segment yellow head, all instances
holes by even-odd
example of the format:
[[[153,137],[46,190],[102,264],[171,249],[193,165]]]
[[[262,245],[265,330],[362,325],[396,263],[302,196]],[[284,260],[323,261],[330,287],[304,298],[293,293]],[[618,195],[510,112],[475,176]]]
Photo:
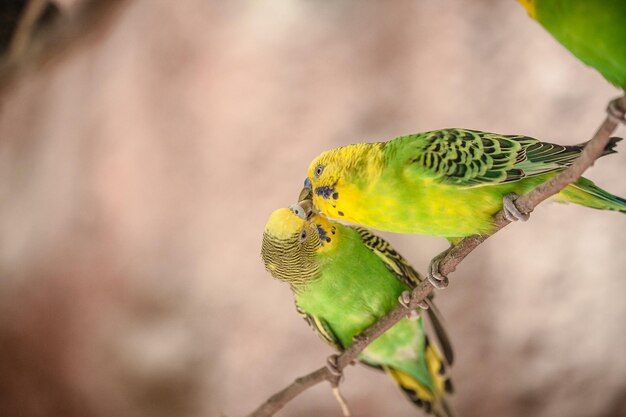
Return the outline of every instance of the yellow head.
[[[308,169],[308,175],[304,186],[311,188],[314,205],[323,211],[325,204],[332,204],[341,198],[341,191],[346,187],[355,186],[359,183],[367,182],[372,178],[379,175],[382,169],[383,161],[382,143],[367,143],[350,145],[324,152],[312,161]]]
[[[262,244],[261,255],[266,268],[275,278],[288,282],[295,290],[318,276],[320,266],[317,255],[335,248],[338,235],[337,227],[324,217],[310,213],[299,205],[295,204],[289,208],[281,208],[272,213],[265,227]]]
[[[518,0],[521,5],[526,9],[528,13],[531,18],[536,19],[536,15],[535,0]]]

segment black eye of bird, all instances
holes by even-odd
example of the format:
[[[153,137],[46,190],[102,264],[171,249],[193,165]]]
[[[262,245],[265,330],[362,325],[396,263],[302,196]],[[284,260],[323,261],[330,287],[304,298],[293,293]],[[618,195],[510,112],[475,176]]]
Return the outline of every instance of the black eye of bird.
[[[300,241],[298,242],[302,242],[306,239],[307,235],[307,231],[304,229],[303,229],[300,234],[298,240]]]
[[[318,165],[315,170],[314,174],[316,178],[319,178],[321,175],[324,169],[324,166],[322,165]]]
[[[293,205],[288,208],[295,214],[295,215],[304,220],[307,218],[306,214],[304,210],[300,205],[296,204]]]

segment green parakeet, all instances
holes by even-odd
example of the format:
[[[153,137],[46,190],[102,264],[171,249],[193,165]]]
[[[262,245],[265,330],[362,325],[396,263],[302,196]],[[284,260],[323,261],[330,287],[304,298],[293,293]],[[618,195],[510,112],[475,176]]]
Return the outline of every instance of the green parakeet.
[[[311,327],[330,345],[340,351],[350,346],[354,337],[388,313],[397,305],[399,297],[422,281],[422,277],[383,239],[362,228],[346,226],[315,214],[307,216],[301,206],[295,205],[290,209],[282,208],[272,213],[263,232],[262,257],[267,270],[276,278],[289,284],[294,294],[297,310]],[[384,371],[397,383],[409,400],[426,411],[440,417],[453,416],[453,411],[444,398],[452,389],[447,369],[452,359],[452,351],[431,299],[428,300],[429,312],[444,355],[429,341],[421,318],[414,320],[404,318],[368,346],[359,357],[360,362]]]
[[[570,166],[582,151],[584,145],[564,146],[542,142],[530,137],[505,135],[462,129],[445,129],[399,137],[387,142],[355,144],[325,152],[313,160],[309,167],[304,192],[308,189],[316,210],[327,216],[381,230],[402,233],[412,233],[444,237],[454,244],[463,237],[475,234],[490,234],[494,229],[493,217],[503,206],[509,220],[526,219],[513,204],[516,195],[525,193]],[[626,200],[606,192],[584,177],[567,186],[551,200],[574,203],[598,209],[626,212]],[[439,273],[437,259],[431,265],[429,280],[438,288],[445,287],[447,280]],[[603,155],[614,153],[613,148],[620,138],[612,138]]]
[[[537,21],[563,45],[584,63],[598,70],[609,82],[622,89],[626,89],[626,0],[519,0],[531,17]]]
[[[441,236],[452,240],[474,234],[485,234],[493,231],[493,215],[501,209],[504,197],[511,193],[523,194],[568,167],[581,153],[583,145],[565,146],[542,142],[529,137],[505,135],[461,129],[446,129],[399,137],[387,142],[350,145],[322,153],[310,165],[305,186],[311,187],[313,204],[318,211],[328,216],[385,231]],[[561,202],[571,202],[598,209],[626,211],[626,201],[601,189],[588,180],[583,178],[564,189],[555,199]],[[613,138],[603,154],[610,154],[619,138]]]

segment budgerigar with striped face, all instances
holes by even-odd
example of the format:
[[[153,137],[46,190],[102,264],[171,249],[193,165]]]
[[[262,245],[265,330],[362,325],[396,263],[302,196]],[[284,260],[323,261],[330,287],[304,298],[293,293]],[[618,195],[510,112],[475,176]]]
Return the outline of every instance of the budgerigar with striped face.
[[[330,345],[340,351],[350,346],[357,335],[388,313],[397,305],[399,298],[423,279],[386,241],[364,229],[347,226],[331,221],[320,215],[309,215],[296,204],[291,209],[283,208],[272,213],[265,228],[262,246],[262,257],[268,271],[276,278],[289,284],[294,294],[297,310],[314,330]],[[359,356],[360,362],[386,371],[414,404],[439,417],[449,417],[454,415],[444,396],[453,389],[447,373],[448,364],[452,361],[452,351],[431,299],[429,311],[444,355],[428,340],[421,317],[416,320],[403,319],[369,345]]]
[[[494,230],[493,215],[504,207],[510,219],[524,218],[513,203],[515,195],[523,194],[570,166],[582,151],[583,145],[565,146],[542,142],[530,137],[505,135],[462,129],[445,129],[399,137],[387,142],[356,144],[324,152],[311,162],[305,183],[317,211],[331,217],[385,231],[446,237],[452,244],[464,237],[475,234],[488,234]],[[626,201],[601,189],[584,177],[560,191],[552,200],[574,203],[598,209],[626,211]],[[604,153],[610,154],[619,138],[612,138]],[[435,268],[431,268],[431,274],[442,281]]]

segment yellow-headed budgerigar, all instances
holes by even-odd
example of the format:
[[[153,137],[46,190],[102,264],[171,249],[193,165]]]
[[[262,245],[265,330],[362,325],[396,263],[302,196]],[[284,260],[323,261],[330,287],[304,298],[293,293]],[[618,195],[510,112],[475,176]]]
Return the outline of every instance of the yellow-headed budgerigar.
[[[316,210],[327,216],[385,231],[446,237],[453,245],[461,238],[475,234],[488,234],[494,230],[493,217],[503,206],[509,220],[526,219],[517,209],[514,203],[516,196],[527,192],[571,165],[582,151],[584,144],[567,146],[543,142],[533,138],[519,135],[505,135],[462,129],[444,129],[394,138],[387,142],[354,144],[324,152],[311,162],[305,184]],[[556,201],[574,203],[598,209],[626,212],[626,200],[606,192],[584,177],[565,188],[552,199]],[[448,281],[438,272],[437,263],[432,263],[429,278],[435,286],[442,287]],[[612,138],[603,155],[614,153],[613,148],[620,138]]]
[[[276,278],[289,284],[294,294],[297,310],[322,339],[339,351],[349,347],[357,335],[391,311],[400,300],[406,304],[408,291],[422,281],[422,277],[383,239],[362,228],[347,226],[331,221],[320,215],[307,212],[299,205],[276,210],[269,218],[263,234],[262,257],[268,271]],[[404,318],[365,348],[359,357],[360,362],[384,371],[395,381],[411,402],[438,417],[450,417],[454,414],[445,397],[452,389],[447,369],[452,359],[452,350],[430,298],[426,303],[443,355],[428,339],[421,317],[416,320]],[[330,368],[334,369],[331,356]]]

